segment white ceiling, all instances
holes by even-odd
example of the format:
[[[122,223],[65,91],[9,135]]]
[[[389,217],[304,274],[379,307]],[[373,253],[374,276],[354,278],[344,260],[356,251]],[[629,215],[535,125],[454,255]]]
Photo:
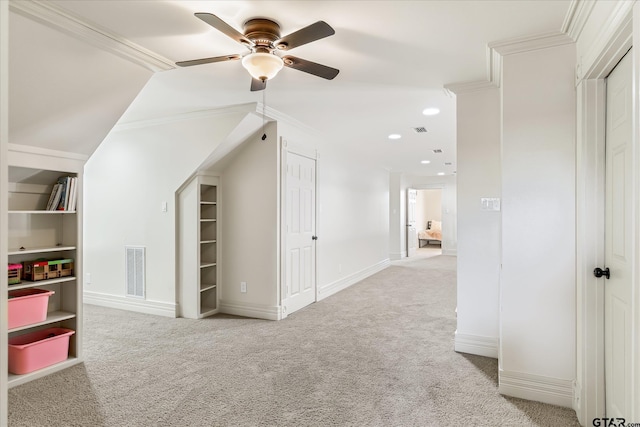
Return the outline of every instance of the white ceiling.
[[[268,17],[280,23],[283,36],[322,19],[335,28],[335,35],[292,50],[290,54],[340,69],[340,74],[331,82],[287,67],[267,85],[266,105],[325,133],[329,141],[361,155],[362,159],[394,171],[420,175],[451,174],[455,169],[455,99],[442,89],[446,83],[487,80],[487,44],[494,41],[560,30],[571,1],[539,1],[231,1],[172,1],[48,0],[80,20],[144,48],[172,62],[214,56],[247,52],[243,47],[192,15],[196,12],[213,13],[241,32],[244,21],[254,17]],[[146,69],[17,13],[10,14],[10,137],[15,142],[91,154],[151,74]],[[249,92],[250,78],[238,60],[156,72],[120,120],[124,123],[248,102],[262,102],[263,92]],[[420,113],[427,107],[440,107],[440,114],[429,118]],[[389,133],[402,133],[401,140],[387,140]],[[427,134],[416,134],[411,128],[425,126]],[[433,155],[434,148],[442,148],[443,154]],[[424,158],[433,161],[430,165],[419,164]]]

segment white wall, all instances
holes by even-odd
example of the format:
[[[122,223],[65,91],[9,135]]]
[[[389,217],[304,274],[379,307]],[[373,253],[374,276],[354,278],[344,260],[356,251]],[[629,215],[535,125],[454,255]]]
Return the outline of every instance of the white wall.
[[[279,215],[278,211],[279,203],[278,191],[279,181],[277,124],[269,123],[266,131],[271,137],[265,141],[260,140],[262,133],[256,134],[250,138],[237,150],[222,172],[218,207],[220,215],[219,238],[222,250],[219,264],[221,268],[222,282],[219,286],[220,291],[220,308],[224,312],[277,320],[280,303],[278,299],[278,266],[279,236],[278,231]],[[240,293],[240,281],[247,282],[247,293]]]
[[[176,279],[175,192],[240,121],[246,113],[225,114],[217,112],[208,117],[200,115],[195,118],[113,130],[85,165],[84,227],[85,273],[91,273],[91,284],[85,282],[85,302],[170,316],[175,315],[176,301]],[[146,246],[146,300],[125,297],[124,245]],[[168,212],[161,212],[162,202],[168,202]]]
[[[390,225],[389,208],[390,195],[389,190],[390,177],[388,171],[380,168],[371,168],[344,154],[327,142],[319,147],[320,154],[319,207],[320,212],[318,250],[320,298],[323,298],[387,266],[389,262],[389,229]]]
[[[481,210],[480,197],[501,197],[500,94],[497,87],[491,86],[480,91],[457,94],[457,204],[458,208],[457,223],[458,230],[457,273],[457,326],[455,347],[457,351],[498,358],[500,261],[500,239],[501,217],[500,212]]]
[[[426,229],[427,222],[430,220],[441,221],[442,215],[442,190],[438,189],[434,189],[432,190],[418,190],[416,200],[416,209],[417,229],[419,230]]]
[[[404,194],[402,190],[402,173],[389,173],[389,256],[391,260],[399,260],[406,256],[407,252],[406,248],[404,235],[405,231],[404,223],[402,219],[404,202]]]
[[[503,115],[502,166],[502,265],[501,288],[500,391],[506,394],[546,401],[572,406],[572,382],[575,377],[575,296],[576,292],[575,279],[575,88],[574,83],[575,47],[573,44],[503,56],[502,105]],[[552,382],[559,388],[558,396],[552,396],[548,391],[531,389],[524,396],[520,386],[524,383],[530,385],[538,380]]]

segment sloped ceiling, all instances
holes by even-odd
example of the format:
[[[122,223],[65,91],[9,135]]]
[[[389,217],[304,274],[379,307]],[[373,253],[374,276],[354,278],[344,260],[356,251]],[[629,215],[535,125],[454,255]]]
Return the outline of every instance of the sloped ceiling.
[[[446,83],[487,80],[487,44],[494,41],[561,30],[570,1],[480,1],[168,1],[48,0],[50,4],[171,61],[176,61],[245,52],[243,47],[193,16],[194,12],[212,12],[240,31],[246,19],[262,16],[278,21],[284,35],[323,19],[337,31],[335,35],[295,49],[291,54],[341,69],[339,74],[332,82],[286,68],[261,92],[249,92],[249,76],[237,61],[158,71],[136,97],[150,73],[144,68],[23,17],[11,14],[11,142],[90,154],[122,113],[121,123],[152,119],[244,103],[265,101],[268,106],[324,133],[329,141],[359,155],[362,160],[394,171],[419,175],[452,174],[455,170],[455,98],[442,89]],[[429,118],[420,114],[425,107],[440,107],[440,115]],[[400,141],[387,140],[389,133],[402,133]],[[413,127],[426,126],[428,133],[416,134]],[[434,155],[435,148],[441,148],[444,154]],[[419,164],[422,159],[433,162],[428,165]]]

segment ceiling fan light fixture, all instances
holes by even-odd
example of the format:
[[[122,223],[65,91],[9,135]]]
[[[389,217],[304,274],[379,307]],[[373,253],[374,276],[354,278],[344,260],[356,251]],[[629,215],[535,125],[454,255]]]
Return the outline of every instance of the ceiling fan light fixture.
[[[275,77],[279,71],[283,68],[284,64],[282,59],[274,54],[261,52],[256,52],[245,56],[242,60],[242,65],[249,73],[253,78],[264,81],[269,80]]]

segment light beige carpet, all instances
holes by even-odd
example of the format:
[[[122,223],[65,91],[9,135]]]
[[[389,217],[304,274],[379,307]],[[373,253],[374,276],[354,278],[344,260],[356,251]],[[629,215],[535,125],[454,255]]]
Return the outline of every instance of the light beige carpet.
[[[297,312],[279,323],[221,315],[203,320],[172,319],[92,306],[85,306],[86,363],[10,390],[9,426],[449,426],[578,426],[575,414],[569,409],[503,397],[497,393],[497,362],[492,359],[455,353],[452,346],[455,327],[455,257],[438,256],[398,262],[389,268],[333,296]]]

